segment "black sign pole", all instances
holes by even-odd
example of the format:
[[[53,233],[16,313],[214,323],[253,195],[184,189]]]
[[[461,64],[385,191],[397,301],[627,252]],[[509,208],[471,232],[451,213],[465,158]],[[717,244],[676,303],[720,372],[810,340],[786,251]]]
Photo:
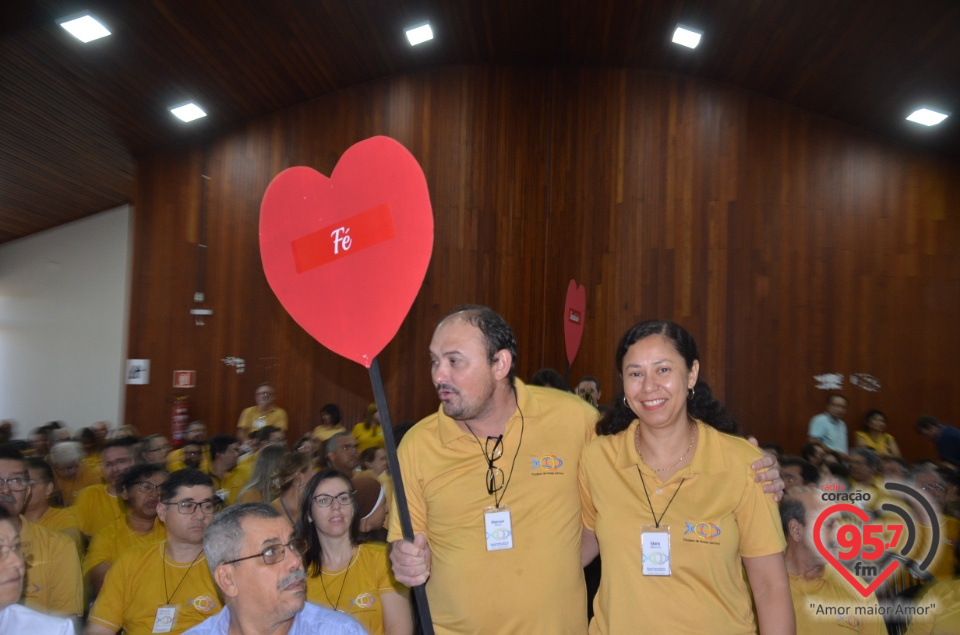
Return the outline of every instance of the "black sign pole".
[[[411,542],[415,539],[408,507],[397,454],[392,422],[389,412],[384,388],[379,366],[378,357],[374,357],[369,371],[376,404],[380,415],[381,425],[385,443],[385,448],[388,460],[388,469],[393,480],[396,505],[400,520],[403,537]],[[413,587],[413,589],[422,630],[425,635],[433,635],[434,631],[424,584]]]

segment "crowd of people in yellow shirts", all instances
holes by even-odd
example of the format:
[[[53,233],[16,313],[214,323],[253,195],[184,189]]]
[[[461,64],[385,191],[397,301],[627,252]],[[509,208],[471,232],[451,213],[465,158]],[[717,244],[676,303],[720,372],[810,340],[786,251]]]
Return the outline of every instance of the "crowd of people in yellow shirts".
[[[41,616],[67,618],[86,633],[181,633],[221,610],[221,603],[202,554],[203,531],[220,508],[239,503],[270,502],[296,529],[307,573],[307,601],[351,615],[370,633],[413,633],[413,619],[408,589],[394,580],[388,560],[385,529],[392,492],[376,405],[369,406],[362,420],[351,431],[342,425],[337,405],[324,406],[319,427],[287,448],[287,414],[275,405],[273,385],[263,384],[256,389],[256,405],[242,412],[235,435],[217,434],[207,439],[205,423],[191,422],[176,449],[162,434],[138,439],[134,430],[125,426],[110,432],[102,422],[73,436],[56,423],[34,431],[28,442],[0,441],[0,530],[0,564],[13,566],[4,532],[8,522],[14,529],[24,566],[21,594],[15,602]],[[17,615],[19,620],[42,619]]]

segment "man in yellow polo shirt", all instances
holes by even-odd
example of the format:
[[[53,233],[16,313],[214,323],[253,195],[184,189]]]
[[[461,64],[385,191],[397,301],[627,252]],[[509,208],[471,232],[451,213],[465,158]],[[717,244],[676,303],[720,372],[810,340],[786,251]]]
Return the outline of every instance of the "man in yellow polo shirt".
[[[268,425],[273,426],[285,432],[288,426],[287,412],[276,405],[275,400],[276,390],[270,382],[265,382],[256,387],[255,394],[256,405],[247,408],[242,411],[237,424],[238,432],[237,436],[243,441],[250,432]]]
[[[585,633],[586,629],[586,593],[581,560],[581,510],[576,473],[582,449],[593,436],[598,413],[590,404],[572,394],[524,384],[515,378],[517,348],[514,333],[502,317],[486,307],[466,307],[447,316],[436,329],[430,347],[433,380],[441,402],[440,410],[414,426],[400,443],[399,456],[416,542],[402,542],[397,510],[391,512],[389,540],[394,542],[391,556],[398,581],[411,586],[425,582],[436,633],[499,632]],[[483,600],[478,602],[477,589],[482,589]]]
[[[51,449],[48,459],[54,472],[56,484],[65,506],[72,506],[81,490],[86,487],[103,483],[99,468],[87,466],[84,462],[84,454],[82,445],[74,441],[66,441],[57,444]]]
[[[183,445],[179,448],[170,452],[166,458],[167,470],[171,473],[190,466],[205,472],[209,470],[210,459],[209,452],[206,448],[207,425],[202,421],[197,420],[189,423],[185,431]],[[196,467],[197,456],[193,456],[188,463],[184,454],[185,450],[194,444],[201,444],[202,453],[199,457],[199,466]]]
[[[31,492],[23,513],[24,517],[37,524],[61,533],[72,540],[80,554],[84,547],[84,539],[72,507],[54,507],[50,504],[56,492],[53,472],[49,464],[39,457],[28,457],[26,459],[30,481]]]
[[[105,484],[89,486],[80,492],[74,504],[74,510],[81,530],[86,536],[91,537],[104,526],[124,516],[125,505],[118,496],[116,487],[121,474],[135,463],[134,439],[123,438],[109,441],[102,448],[100,454],[100,468]]]
[[[210,440],[209,446],[211,461],[209,474],[214,484],[215,492],[224,503],[231,504],[235,501],[240,491],[249,479],[251,462],[243,469],[238,468],[238,458],[240,454],[239,443],[234,436],[223,434],[216,434]]]
[[[24,560],[29,563],[24,584],[24,603],[28,608],[45,613],[57,615],[78,616],[82,614],[83,595],[78,553],[75,544],[61,533],[33,523],[23,515],[31,489],[27,464],[18,451],[10,449],[0,449],[0,504],[12,517],[20,536]]]
[[[94,535],[82,563],[82,570],[91,601],[99,593],[107,572],[122,553],[133,547],[160,542],[165,536],[164,526],[158,519],[157,507],[160,500],[160,489],[168,474],[162,465],[150,463],[140,463],[125,471],[118,482],[118,490],[126,505],[125,517],[107,525]]]
[[[166,539],[162,542],[133,548],[122,554],[109,570],[100,593],[90,613],[85,635],[113,635],[122,629],[126,635],[142,635],[161,632],[179,634],[219,611],[222,606],[202,551],[204,530],[211,522],[218,503],[209,476],[196,470],[185,469],[171,474],[162,486],[158,514],[166,529]]]

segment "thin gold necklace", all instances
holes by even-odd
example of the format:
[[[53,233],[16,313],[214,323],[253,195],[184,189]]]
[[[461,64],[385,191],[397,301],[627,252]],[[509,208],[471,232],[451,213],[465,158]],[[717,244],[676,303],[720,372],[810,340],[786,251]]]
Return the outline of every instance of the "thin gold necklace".
[[[685,458],[692,448],[697,436],[697,426],[694,424],[689,445],[677,461],[668,466],[660,468],[655,468],[647,463],[640,450],[640,428],[638,424],[635,434],[635,444],[638,455],[642,462],[648,465],[655,473],[659,473],[667,471],[677,466],[684,461]]]

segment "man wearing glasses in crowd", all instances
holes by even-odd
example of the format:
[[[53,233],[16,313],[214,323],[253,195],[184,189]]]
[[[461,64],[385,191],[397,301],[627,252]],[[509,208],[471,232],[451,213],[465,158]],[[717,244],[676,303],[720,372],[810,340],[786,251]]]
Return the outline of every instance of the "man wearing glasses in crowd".
[[[293,526],[274,507],[262,503],[251,503],[231,506],[218,515],[207,531],[204,543],[207,565],[226,603],[221,612],[187,631],[187,635],[226,635],[230,633],[255,633],[259,635],[362,635],[366,632],[352,617],[305,602],[305,573],[301,556],[306,546],[294,538]]]
[[[196,470],[184,469],[173,473],[163,482],[157,507],[158,517],[165,527],[166,539],[159,543],[136,547],[123,553],[108,571],[101,591],[91,611],[85,631],[86,635],[113,635],[122,629],[126,635],[136,635],[161,632],[179,634],[219,611],[221,604],[204,558],[203,547],[204,530],[209,526],[219,503],[209,476]]]
[[[157,509],[160,497],[160,489],[167,475],[164,465],[152,463],[140,463],[126,470],[119,479],[118,490],[126,505],[126,516],[106,526],[93,537],[82,563],[83,575],[89,590],[91,600],[97,596],[108,570],[122,553],[131,548],[160,542],[165,536],[163,524],[159,522]]]

